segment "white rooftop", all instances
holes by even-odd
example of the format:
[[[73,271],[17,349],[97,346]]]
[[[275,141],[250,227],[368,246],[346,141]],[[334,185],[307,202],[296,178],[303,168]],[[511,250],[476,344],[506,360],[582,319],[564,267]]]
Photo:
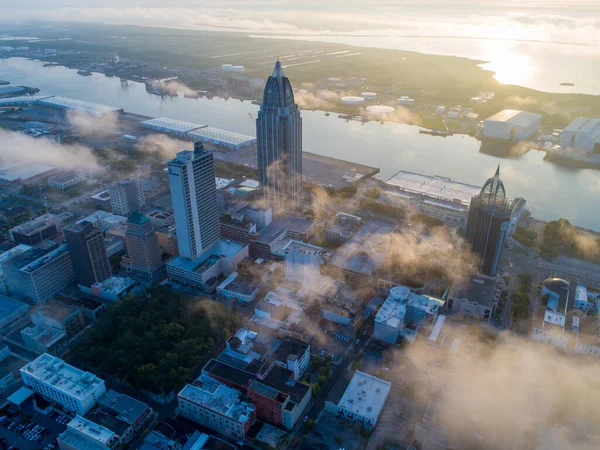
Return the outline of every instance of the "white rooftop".
[[[234,145],[249,144],[256,141],[256,137],[239,133],[224,130],[207,126],[205,127],[199,128],[189,132],[190,138],[197,138],[200,140],[209,140]]]
[[[127,277],[117,276],[112,276],[101,282],[96,283],[91,287],[95,288],[99,288],[103,292],[110,294],[117,294],[117,295],[126,290],[134,284],[135,284],[135,280]]]
[[[99,210],[87,217],[77,222],[88,221],[93,223],[95,227],[102,229],[103,227],[112,228],[125,224],[127,221],[126,217],[121,216],[101,210]]]
[[[20,371],[27,374],[45,384],[49,384],[67,395],[81,400],[85,398],[87,392],[94,389],[99,385],[105,382],[91,373],[83,371],[66,363],[59,358],[44,353],[36,359],[22,367]]]
[[[217,190],[223,189],[228,186],[235,182],[235,179],[230,179],[215,177],[215,181]]]
[[[40,105],[64,108],[67,109],[72,109],[98,115],[107,113],[120,111],[120,109],[106,105],[93,103],[59,96],[52,96],[39,100]]]
[[[20,162],[16,163],[8,163],[0,165],[0,179],[7,181],[24,180],[34,177],[40,174],[54,170],[54,168],[50,166],[28,162]]]
[[[391,383],[368,374],[357,370],[339,402],[338,406],[370,420],[374,424],[377,420],[385,404],[391,388]]]
[[[254,405],[239,400],[241,394],[237,390],[229,387],[205,375],[201,375],[192,385],[188,384],[180,391],[177,396],[236,421],[243,423],[249,419],[254,409]]]
[[[513,125],[524,127],[528,127],[540,121],[542,117],[540,114],[533,113],[525,111],[507,109],[501,111],[486,119],[486,121],[495,122],[502,122]]]
[[[282,252],[286,254],[291,251],[304,254],[311,255],[317,255],[322,254],[324,249],[321,247],[305,243],[301,241],[295,240],[290,240],[285,246],[282,251]]]
[[[427,314],[432,315],[444,304],[444,301],[436,298],[425,295],[420,295],[413,293],[407,286],[395,286],[390,290],[390,294],[382,305],[375,318],[375,323],[382,323],[395,328],[399,328],[403,323],[407,308],[409,305],[413,308],[421,310]]]
[[[20,244],[7,251],[0,254],[0,277],[3,274],[2,269],[2,264],[7,261],[14,257],[19,255],[32,248],[31,246],[24,244]],[[2,311],[2,305],[0,301],[0,311]],[[1,312],[0,315],[1,318]]]
[[[405,171],[400,171],[386,181],[387,185],[395,187],[409,193],[426,196],[451,202],[458,201],[462,204],[468,206],[472,197],[480,193],[481,187],[453,181],[449,178],[438,176],[431,176]]]
[[[100,444],[106,444],[111,439],[115,437],[115,433],[112,431],[85,418],[80,416],[77,416],[67,424],[67,429],[83,435],[87,438]]]
[[[145,127],[149,128],[173,131],[185,133],[200,128],[207,126],[194,123],[172,119],[164,117],[159,117],[142,122],[141,125]]]

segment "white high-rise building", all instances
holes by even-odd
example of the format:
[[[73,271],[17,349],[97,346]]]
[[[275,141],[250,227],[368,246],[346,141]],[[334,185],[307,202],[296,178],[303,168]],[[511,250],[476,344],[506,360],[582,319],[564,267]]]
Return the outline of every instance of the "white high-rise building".
[[[213,153],[205,150],[200,142],[194,144],[194,151],[183,151],[178,153],[176,158],[168,163],[169,178],[179,250],[179,255],[186,258],[195,259],[220,240],[220,229],[215,180]]]
[[[104,381],[90,372],[86,372],[67,364],[59,358],[44,353],[36,359],[22,367],[20,371],[24,385],[33,390],[49,401],[60,406],[66,410],[77,414],[84,415],[95,406],[99,398],[107,392]]]
[[[109,188],[110,201],[112,212],[115,214],[127,217],[134,211],[140,212],[145,206],[145,199],[142,181],[139,179],[131,179],[129,180],[123,180]]]
[[[291,240],[284,247],[283,252],[285,255],[285,276],[287,280],[303,283],[315,283],[320,277],[320,267],[323,263],[323,248],[295,240]]]

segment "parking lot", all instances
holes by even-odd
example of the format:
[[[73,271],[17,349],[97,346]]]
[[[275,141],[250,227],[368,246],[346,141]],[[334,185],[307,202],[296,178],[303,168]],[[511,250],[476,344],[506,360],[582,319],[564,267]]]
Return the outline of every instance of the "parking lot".
[[[34,410],[30,400],[22,406],[22,411],[15,416],[8,415],[6,410],[0,412],[0,450],[49,450],[57,448],[56,441],[57,436],[66,429],[66,424],[70,419],[64,415],[53,412],[48,415],[42,414]]]

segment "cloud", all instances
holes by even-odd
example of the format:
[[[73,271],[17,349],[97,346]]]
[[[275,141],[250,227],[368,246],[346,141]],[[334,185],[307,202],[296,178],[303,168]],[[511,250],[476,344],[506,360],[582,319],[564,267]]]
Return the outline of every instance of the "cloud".
[[[0,129],[0,160],[8,162],[29,162],[33,164],[41,164],[63,169],[73,169],[83,167],[92,167],[98,164],[90,148],[80,145],[67,145],[59,144],[47,138],[35,138],[16,132],[4,130]]]
[[[161,82],[159,81],[152,81],[152,88],[159,89],[165,92],[169,95],[177,97],[178,93],[182,93],[185,95],[197,95],[198,91],[193,89],[189,87],[183,83],[176,81]]]
[[[321,89],[314,91],[310,91],[306,89],[300,89],[294,92],[294,99],[301,109],[313,110],[314,109],[325,109],[330,108],[338,102],[340,97],[344,96],[345,94],[338,92],[325,89]]]
[[[108,136],[117,135],[119,128],[119,119],[116,113],[109,113],[101,115],[90,114],[84,111],[70,110],[65,114],[68,121],[78,133],[84,136]]]
[[[515,107],[526,107],[537,106],[539,103],[538,99],[529,96],[527,97],[515,96],[511,96],[505,99],[505,106],[508,107],[514,106]]]
[[[161,158],[166,159],[171,159],[179,152],[185,149],[189,149],[192,144],[188,141],[175,139],[164,134],[151,134],[144,137],[137,143],[136,148],[137,150],[150,155],[156,155]]]
[[[439,399],[441,407],[436,411],[435,421],[446,429],[450,440],[455,442],[461,436],[490,449],[521,448],[514,443],[536,440],[540,427],[561,425],[563,443],[556,448],[584,450],[593,448],[584,438],[600,426],[600,404],[592,400],[600,390],[599,372],[600,366],[597,360],[574,358],[559,352],[553,347],[535,343],[506,331],[501,332],[486,326],[456,326],[455,319],[449,319],[454,325],[443,330],[441,349],[429,346],[426,339],[418,340],[404,351],[390,350],[385,358],[391,361],[392,372],[382,374],[391,378],[392,386],[405,388],[405,395],[417,400],[420,406],[414,409],[414,421],[423,422],[423,409],[432,395]],[[448,350],[454,340],[461,341],[457,354]],[[471,448],[463,440],[459,448]],[[432,428],[428,437],[434,437]],[[576,378],[578,383],[567,382]],[[381,369],[367,368],[372,371]]]

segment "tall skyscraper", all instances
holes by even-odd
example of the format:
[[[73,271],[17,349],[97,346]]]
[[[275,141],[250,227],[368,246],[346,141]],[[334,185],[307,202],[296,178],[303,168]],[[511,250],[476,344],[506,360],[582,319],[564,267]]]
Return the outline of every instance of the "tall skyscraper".
[[[257,134],[257,153],[260,183],[263,194],[276,213],[288,210],[298,209],[302,198],[302,120],[298,106],[294,101],[294,94],[289,80],[285,75],[279,61],[277,61],[274,69],[265,86],[263,101],[260,108],[256,122]]]
[[[145,199],[142,182],[138,179],[130,179],[128,180],[123,180],[109,188],[110,201],[112,212],[115,214],[127,217],[134,211],[141,211],[145,206]]]
[[[126,238],[127,256],[123,258],[123,266],[128,272],[149,278],[157,278],[164,270],[164,265],[162,261],[160,248],[154,231],[154,227],[147,216],[135,211],[130,214],[127,224]]]
[[[94,226],[91,222],[84,220],[76,224],[67,226],[63,230],[73,265],[76,280],[78,284],[88,287],[97,282],[103,281],[111,276],[111,271],[103,235],[101,231]]]
[[[498,166],[495,175],[487,180],[480,193],[471,199],[466,237],[471,246],[472,251],[481,257],[479,270],[481,274],[494,277],[497,273],[500,255],[505,241],[510,224],[511,214],[510,204],[506,197],[506,193],[503,183],[500,179],[500,167]]]
[[[193,151],[182,151],[178,153],[176,158],[168,163],[169,178],[180,257],[195,259],[205,251],[220,240],[220,229],[213,156],[212,152],[204,150],[202,143],[196,142]]]

